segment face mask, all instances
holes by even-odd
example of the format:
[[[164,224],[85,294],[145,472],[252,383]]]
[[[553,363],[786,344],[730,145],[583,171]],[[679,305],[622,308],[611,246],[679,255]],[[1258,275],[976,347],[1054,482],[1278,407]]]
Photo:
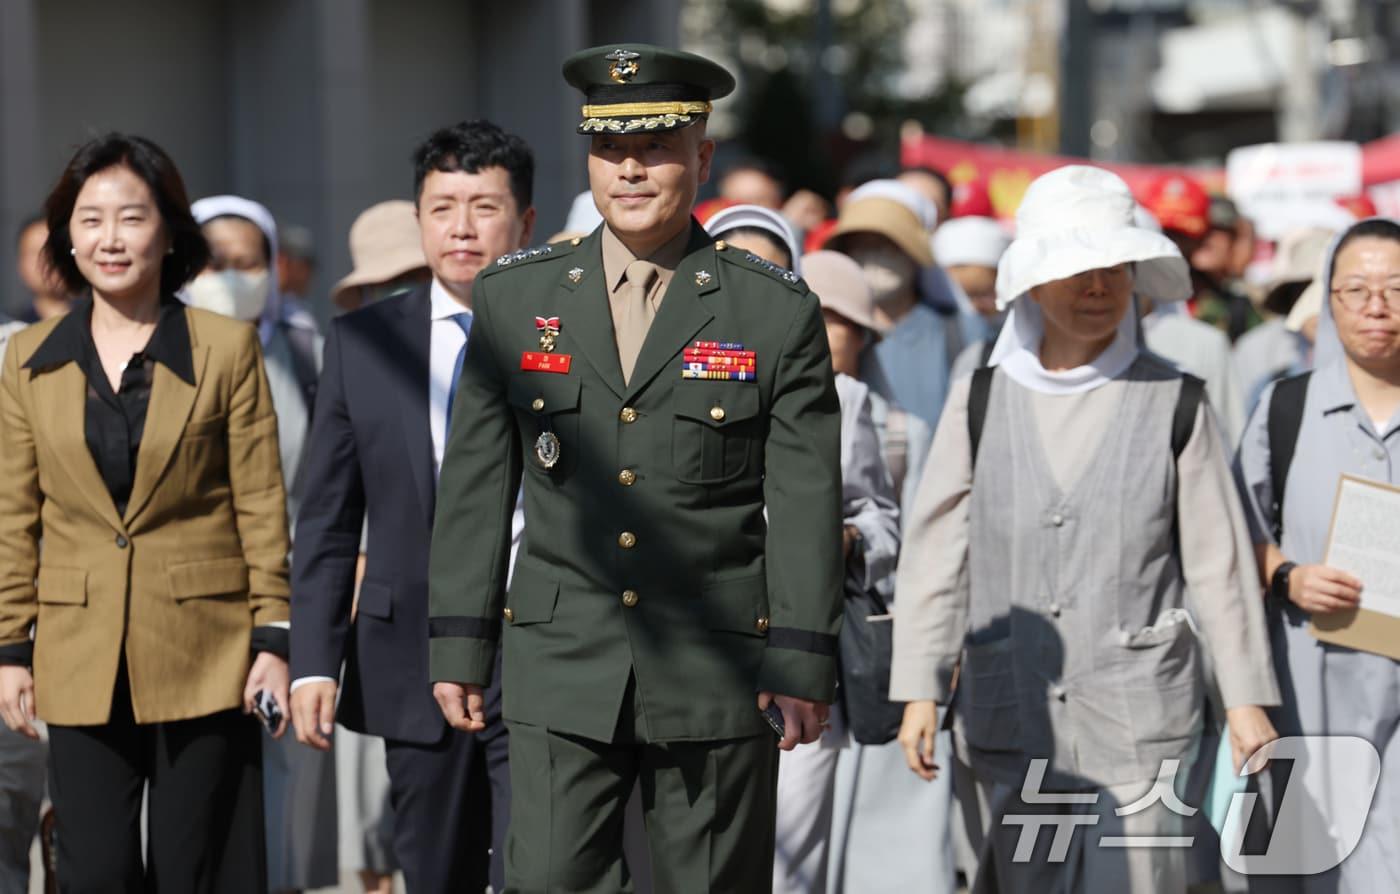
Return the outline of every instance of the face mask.
[[[252,273],[234,270],[204,271],[184,287],[184,291],[191,306],[249,322],[257,320],[266,308],[270,290],[270,279],[267,271]]]
[[[852,257],[860,264],[866,282],[870,286],[877,304],[887,304],[907,291],[912,283],[916,271],[913,262],[896,248],[882,248],[875,250],[862,252]]]

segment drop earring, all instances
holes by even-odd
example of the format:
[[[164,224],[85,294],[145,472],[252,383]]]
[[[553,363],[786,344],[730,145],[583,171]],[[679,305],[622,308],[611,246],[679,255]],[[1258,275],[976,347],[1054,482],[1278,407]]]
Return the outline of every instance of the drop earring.
[[[74,247],[70,247],[70,255],[76,257],[76,248]]]

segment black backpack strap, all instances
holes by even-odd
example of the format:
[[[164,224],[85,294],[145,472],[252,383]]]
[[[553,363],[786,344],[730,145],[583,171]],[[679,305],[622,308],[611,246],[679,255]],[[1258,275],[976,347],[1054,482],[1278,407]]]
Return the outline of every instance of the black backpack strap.
[[[974,469],[981,437],[986,418],[995,368],[983,366],[975,370],[971,377],[968,404],[968,424],[972,462]]]
[[[1178,459],[1190,440],[1194,430],[1195,421],[1202,401],[1205,395],[1205,384],[1203,380],[1190,374],[1182,374],[1181,386],[1173,418],[1171,436],[1173,456]]]
[[[985,367],[989,366],[991,357],[996,345],[996,338],[988,338],[983,341],[980,353],[979,367]]]
[[[1311,372],[1306,373],[1279,380],[1275,385],[1268,408],[1267,431],[1270,454],[1270,473],[1273,502],[1272,509],[1276,542],[1282,542],[1284,496],[1288,475],[1302,423],[1306,395]]]

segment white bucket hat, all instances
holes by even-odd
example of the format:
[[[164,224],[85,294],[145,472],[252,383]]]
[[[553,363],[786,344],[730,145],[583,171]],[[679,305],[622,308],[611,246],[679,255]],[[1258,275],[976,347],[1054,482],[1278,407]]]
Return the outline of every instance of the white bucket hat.
[[[1135,263],[1135,293],[1159,303],[1186,300],[1192,292],[1188,265],[1173,242],[1164,235],[1139,227],[1135,221],[1135,200],[1125,181],[1109,171],[1090,166],[1074,165],[1053,170],[1032,181],[1016,214],[1016,237],[1002,257],[997,272],[997,307],[1004,310],[1033,287],[1089,271],[1129,263]]]
[[[757,205],[741,204],[722,209],[709,218],[705,225],[706,232],[717,239],[732,230],[744,228],[759,229],[771,235],[789,254],[792,272],[802,276],[800,244],[790,224],[780,213]]]
[[[935,262],[942,267],[965,266],[997,267],[1001,257],[1010,243],[1010,238],[1000,223],[992,218],[971,216],[950,219],[934,233],[931,244]]]

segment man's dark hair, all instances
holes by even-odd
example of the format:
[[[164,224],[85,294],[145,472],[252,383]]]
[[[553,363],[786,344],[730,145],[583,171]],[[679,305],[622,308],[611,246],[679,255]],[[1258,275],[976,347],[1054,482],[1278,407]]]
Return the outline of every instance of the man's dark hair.
[[[163,295],[171,294],[185,284],[204,268],[208,262],[209,250],[200,227],[191,215],[190,203],[184,183],[173,161],[158,145],[142,137],[113,132],[91,140],[79,148],[66,167],[45,203],[45,214],[49,231],[44,248],[45,259],[70,293],[79,293],[89,286],[72,256],[69,223],[81,189],[91,176],[114,167],[126,167],[151,189],[159,214],[171,241],[171,252],[162,259],[160,288]]]
[[[14,238],[14,244],[17,245],[21,242],[25,234],[29,229],[37,224],[46,223],[45,215],[41,212],[36,212],[29,215],[22,219],[15,231]]]
[[[1344,247],[1358,239],[1367,237],[1384,239],[1400,243],[1400,223],[1388,218],[1377,218],[1363,220],[1347,229],[1333,251],[1328,272],[1328,282],[1324,284],[1330,291],[1332,278],[1335,274],[1336,259]]]
[[[433,171],[476,173],[488,167],[501,167],[508,173],[512,192],[521,213],[532,205],[534,166],[533,154],[524,140],[483,119],[463,122],[437,130],[414,150],[414,201],[421,199],[422,188],[428,174]]]
[[[920,165],[918,166],[907,166],[901,169],[899,173],[918,173],[931,177],[940,183],[946,196],[951,200],[953,192],[951,181],[943,171],[929,166]]]

